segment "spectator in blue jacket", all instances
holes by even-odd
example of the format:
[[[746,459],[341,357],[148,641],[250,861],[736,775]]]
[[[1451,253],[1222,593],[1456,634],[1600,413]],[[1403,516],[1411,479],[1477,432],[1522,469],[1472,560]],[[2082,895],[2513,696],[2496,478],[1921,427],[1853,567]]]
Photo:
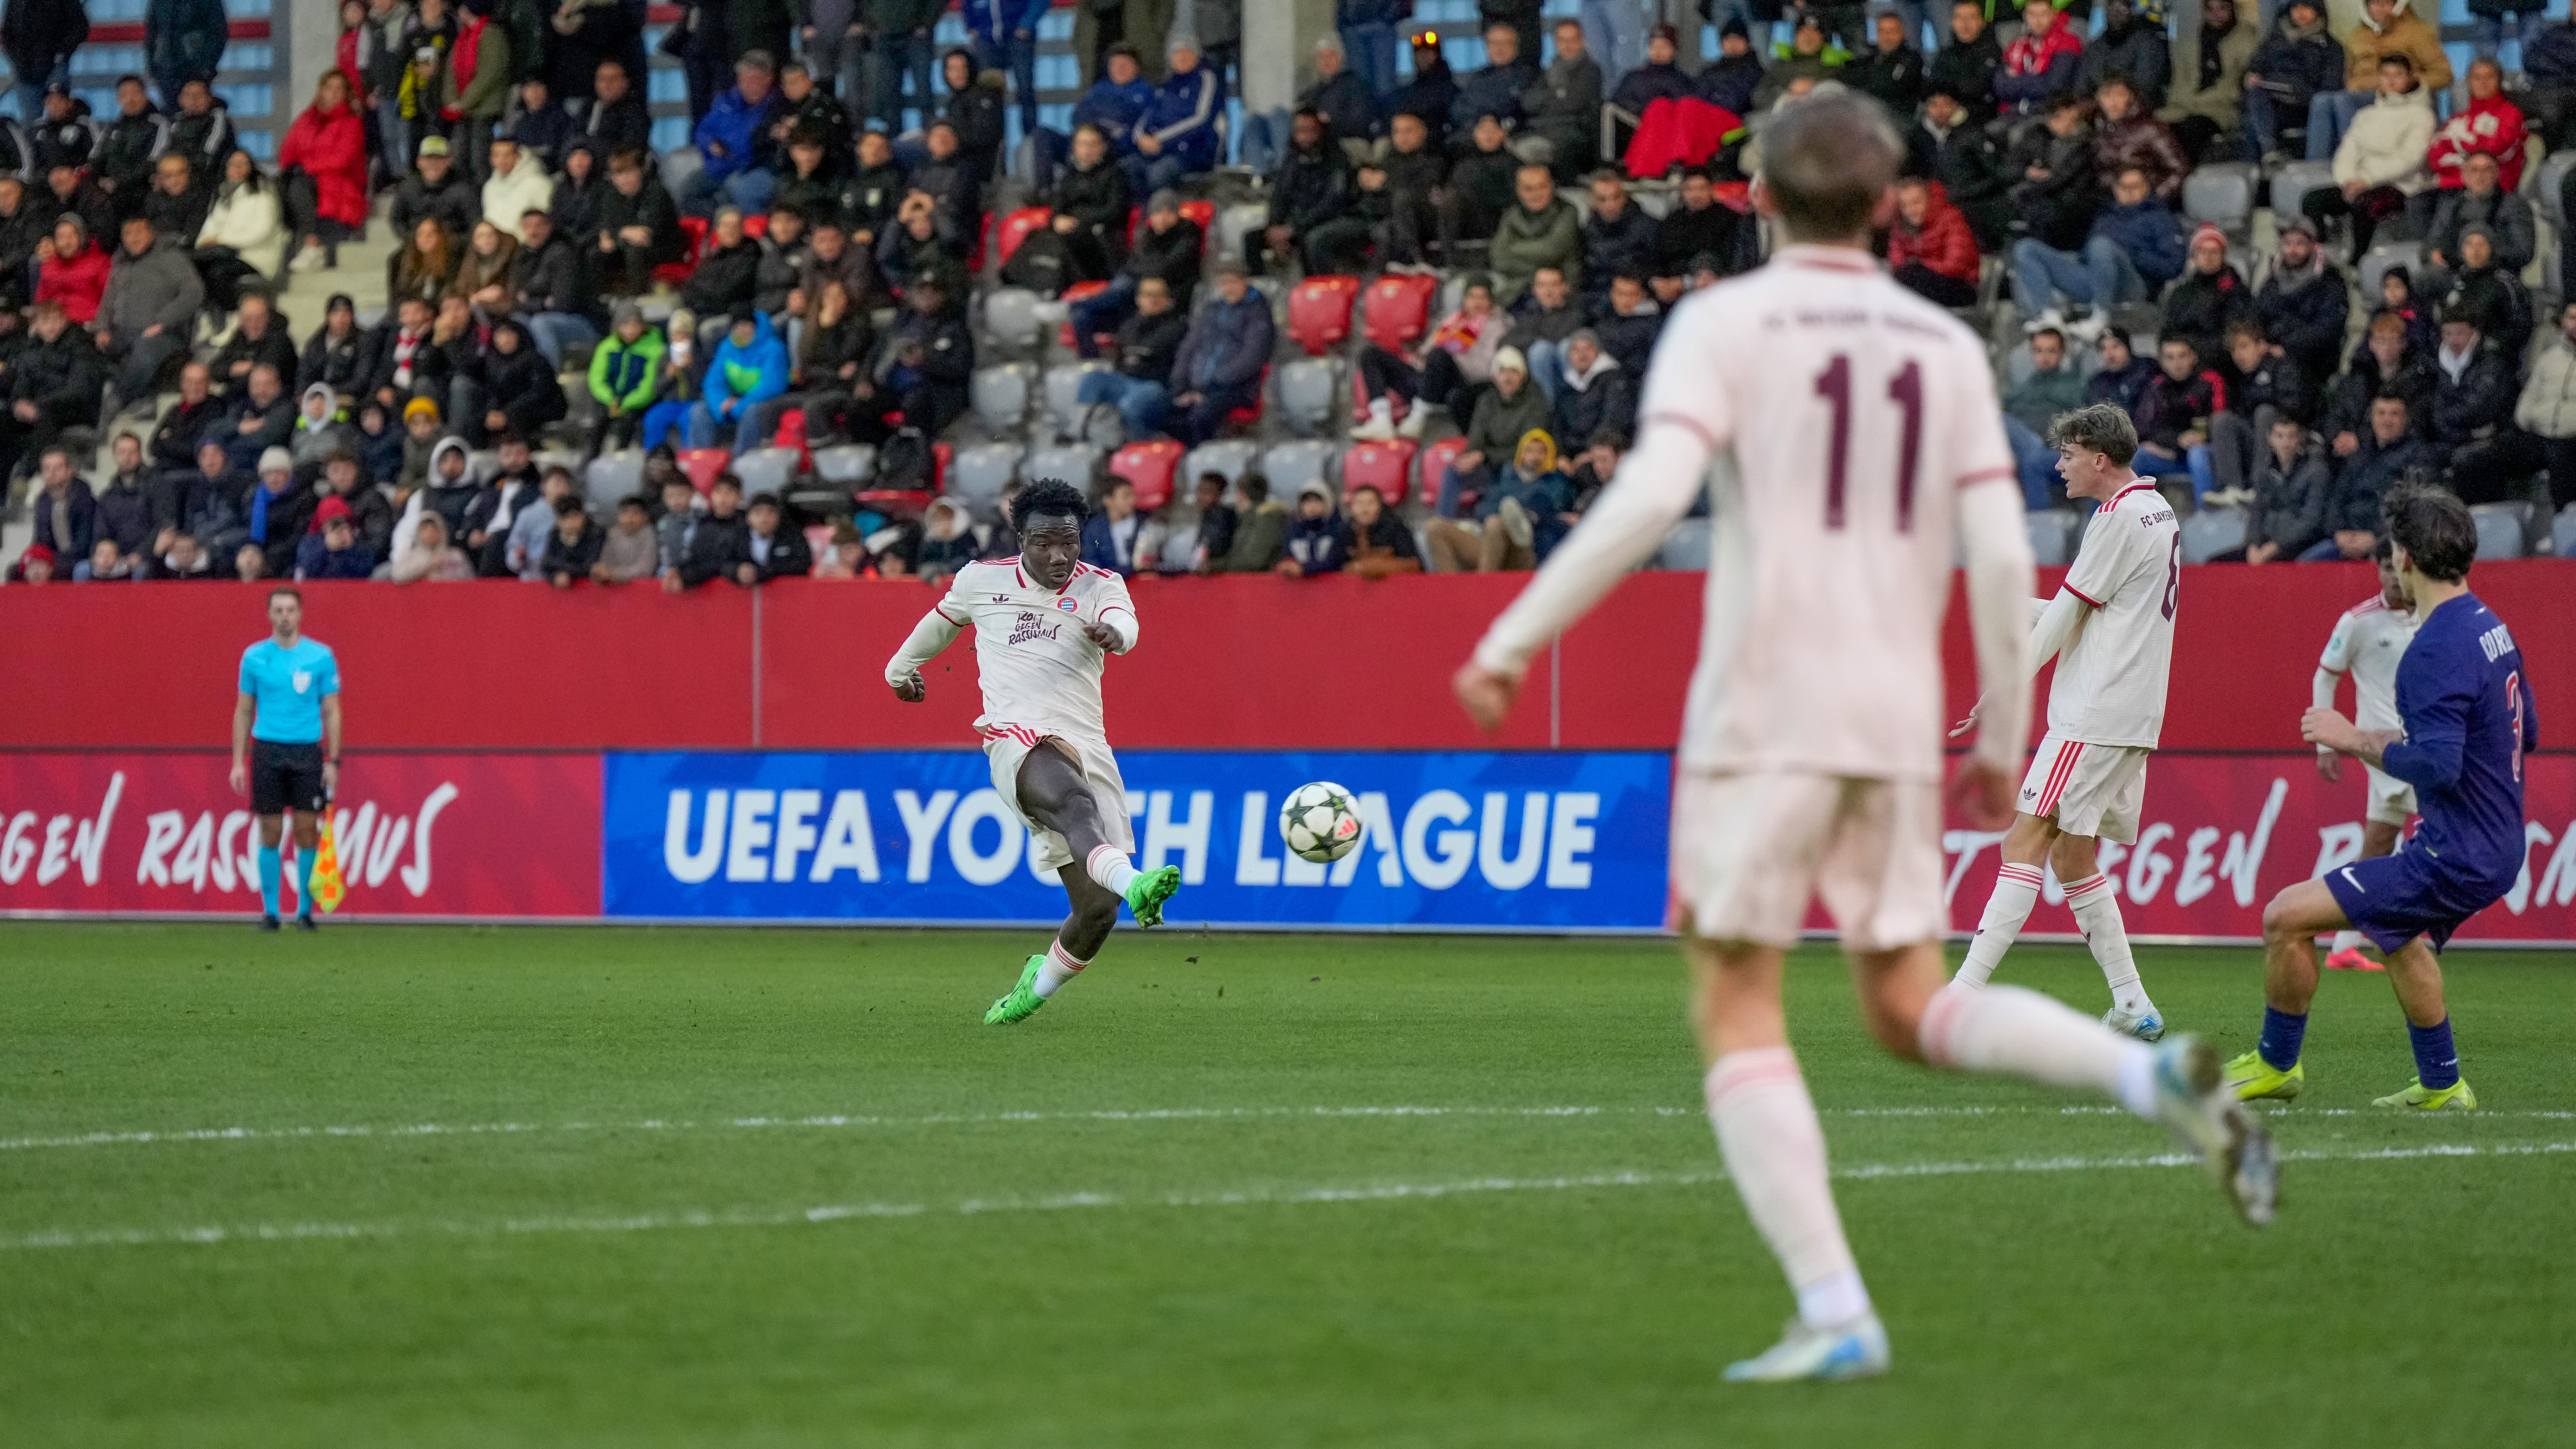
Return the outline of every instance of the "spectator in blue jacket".
[[[2063,327],[2081,340],[2090,341],[2115,305],[2152,296],[2181,272],[2187,258],[2181,220],[2153,195],[2143,169],[2132,167],[2121,171],[2114,185],[2114,204],[2095,219],[2085,244],[2078,252],[2054,248],[2037,238],[2025,236],[2014,244],[2015,287],[2020,306],[2042,326]],[[2087,307],[2093,309],[2090,318],[2081,317]],[[2068,320],[2069,307],[2080,319]]]
[[[1078,102],[1070,119],[1075,130],[1086,124],[1095,125],[1110,142],[1112,156],[1122,160],[1134,151],[1134,130],[1153,102],[1156,87],[1142,76],[1140,58],[1134,46],[1122,40],[1112,45],[1105,55],[1102,74]]]
[[[1182,341],[1172,374],[1175,437],[1193,447],[1215,438],[1231,410],[1254,405],[1276,340],[1269,300],[1250,285],[1244,265],[1228,259],[1217,266],[1217,297],[1199,315]]]
[[[371,577],[376,563],[372,550],[358,537],[353,513],[346,501],[336,496],[325,498],[316,506],[312,528],[297,542],[292,573],[296,580],[365,580]]]
[[[1051,0],[963,0],[962,14],[975,60],[988,69],[1007,69],[1017,96],[1024,135],[1034,135],[1038,127],[1038,91],[1035,78],[1036,28],[1049,9]]]
[[[1414,0],[1336,0],[1335,24],[1351,69],[1377,99],[1386,100],[1397,90],[1399,27],[1414,11]]]
[[[736,430],[732,446],[737,453],[753,450],[762,445],[757,422],[760,404],[785,393],[790,372],[785,344],[774,334],[767,315],[753,310],[746,316],[735,319],[726,337],[715,349],[704,379],[701,398],[690,410],[688,440],[695,449],[715,446],[718,424],[729,424]]]
[[[1154,90],[1152,101],[1133,131],[1134,153],[1124,160],[1133,194],[1148,194],[1168,186],[1182,176],[1207,171],[1219,162],[1217,124],[1225,109],[1224,84],[1214,67],[1202,66],[1195,44],[1182,37],[1169,47],[1169,74]]]
[[[765,51],[747,51],[735,64],[736,87],[718,96],[691,135],[703,159],[703,170],[685,180],[675,199],[685,213],[701,216],[711,215],[718,193],[749,214],[765,214],[775,182],[772,169],[776,144],[769,132],[782,104],[775,89],[776,62]]]
[[[1137,571],[1137,543],[1145,522],[1137,508],[1133,483],[1124,478],[1111,478],[1102,496],[1100,509],[1089,516],[1080,535],[1081,562],[1128,577]]]

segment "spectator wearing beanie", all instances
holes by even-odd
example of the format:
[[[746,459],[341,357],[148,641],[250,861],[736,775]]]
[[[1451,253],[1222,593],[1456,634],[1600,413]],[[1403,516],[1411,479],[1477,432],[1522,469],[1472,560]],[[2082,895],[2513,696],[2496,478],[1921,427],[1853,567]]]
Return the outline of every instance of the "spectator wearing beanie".
[[[1637,386],[1635,378],[1601,347],[1598,337],[1587,328],[1574,333],[1565,341],[1561,386],[1556,395],[1550,432],[1555,437],[1588,438],[1603,429],[1632,435],[1636,428]]]
[[[1492,470],[1483,483],[1470,520],[1458,517],[1462,502],[1452,488],[1443,487],[1439,515],[1427,523],[1426,538],[1432,567],[1439,571],[1524,571],[1537,567],[1569,527],[1566,517],[1573,501],[1570,484],[1558,467],[1555,442],[1543,428],[1525,432],[1502,467]]]
[[[2204,223],[2193,231],[2188,248],[2186,270],[2167,292],[2163,304],[2160,337],[2187,337],[2203,359],[2219,356],[2222,339],[2230,323],[2252,311],[2252,293],[2227,256],[2226,235],[2213,224]]]
[[[354,518],[347,502],[337,497],[327,497],[316,506],[309,530],[297,545],[293,569],[295,580],[363,580],[372,576],[376,561],[373,552],[358,536]]]
[[[1528,360],[1518,349],[1506,346],[1496,353],[1493,364],[1493,386],[1480,395],[1465,429],[1466,449],[1455,456],[1440,480],[1438,512],[1455,517],[1458,497],[1465,490],[1481,487],[1496,467],[1509,462],[1521,438],[1532,430],[1543,431],[1553,424],[1553,409],[1545,393],[1530,381]]]

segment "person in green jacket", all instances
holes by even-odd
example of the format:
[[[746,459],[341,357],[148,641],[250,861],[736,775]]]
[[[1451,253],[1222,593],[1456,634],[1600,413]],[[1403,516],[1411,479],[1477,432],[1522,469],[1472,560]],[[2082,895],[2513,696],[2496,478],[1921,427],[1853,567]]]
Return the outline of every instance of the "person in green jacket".
[[[1557,196],[1551,172],[1545,166],[1525,165],[1518,171],[1515,181],[1516,204],[1505,214],[1492,239],[1489,254],[1497,304],[1509,308],[1526,292],[1537,269],[1553,266],[1570,278],[1583,275],[1584,257],[1581,216],[1574,207]]]
[[[610,337],[594,349],[589,368],[589,389],[605,411],[594,429],[591,448],[595,455],[611,442],[619,449],[635,446],[644,414],[654,401],[665,348],[663,336],[648,325],[636,303],[626,301],[616,310]]]
[[[507,26],[494,20],[495,0],[464,0],[464,18],[450,51],[439,62],[437,93],[440,117],[455,128],[470,179],[478,189],[491,175],[490,148],[494,127],[504,112],[514,78],[513,55]]]
[[[1210,572],[1237,573],[1269,573],[1285,554],[1289,512],[1285,502],[1270,497],[1267,479],[1258,472],[1247,471],[1236,484],[1242,503],[1232,542],[1222,560],[1214,562]]]
[[[2085,380],[2067,357],[2066,337],[2055,328],[2043,328],[2028,339],[2033,370],[2025,379],[2008,390],[2002,398],[2002,410],[2044,439],[2057,415],[2075,410],[2085,405]]]
[[[1507,346],[1498,350],[1492,366],[1493,384],[1478,397],[1465,426],[1466,450],[1457,455],[1441,482],[1437,510],[1442,516],[1457,517],[1460,489],[1478,489],[1496,469],[1512,460],[1521,438],[1531,431],[1553,428],[1553,412],[1544,392],[1529,378],[1527,359],[1519,349]]]

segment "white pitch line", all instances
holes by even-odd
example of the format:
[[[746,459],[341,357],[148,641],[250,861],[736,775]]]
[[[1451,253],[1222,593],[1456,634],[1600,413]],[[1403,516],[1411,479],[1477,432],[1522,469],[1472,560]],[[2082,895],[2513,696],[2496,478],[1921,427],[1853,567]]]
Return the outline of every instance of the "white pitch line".
[[[803,1130],[834,1130],[1070,1122],[1137,1123],[1229,1120],[1467,1118],[1701,1117],[1697,1107],[1565,1105],[1514,1107],[1399,1105],[1342,1106],[1141,1109],[1056,1112],[1021,1111],[911,1116],[844,1114],[745,1117],[705,1120],[646,1119],[620,1122],[355,1124],[258,1128],[104,1130],[65,1135],[0,1138],[0,1152],[118,1146],[264,1142],[331,1139],[363,1140],[577,1133]],[[1897,1107],[1820,1109],[1823,1116],[1859,1118],[1929,1118],[2019,1115],[2123,1117],[2127,1111],[2117,1106],[1927,1105]],[[2361,1116],[2379,1120],[2432,1120],[2429,1114],[2397,1113],[2378,1109],[2279,1107],[2260,1106],[2266,1117]],[[2485,1119],[2576,1120],[2576,1110],[2527,1110],[2478,1112]]]
[[[945,1204],[878,1202],[821,1205],[797,1210],[709,1210],[621,1215],[522,1217],[491,1220],[363,1223],[318,1222],[105,1230],[58,1230],[0,1237],[0,1251],[318,1240],[397,1239],[439,1236],[494,1237],[528,1234],[599,1234],[718,1228],[774,1228],[880,1218],[910,1218],[1101,1209],[1182,1209],[1263,1205],[1306,1205],[1421,1200],[1484,1194],[1618,1188],[1707,1186],[1726,1180],[1722,1172],[1666,1173],[1624,1172],[1532,1178],[1490,1177],[1445,1182],[1301,1188],[1264,1188],[1162,1195],[1085,1192],[1021,1198],[967,1199]],[[2193,1166],[2196,1160],[2180,1153],[2105,1157],[2058,1157],[1990,1162],[1871,1163],[1836,1169],[1834,1177],[1860,1181],[1984,1174],[2040,1173]],[[2516,1157],[2576,1152],[2576,1140],[2499,1146],[2436,1144],[2407,1148],[2284,1152],[2283,1160],[2330,1163],[2436,1158]]]

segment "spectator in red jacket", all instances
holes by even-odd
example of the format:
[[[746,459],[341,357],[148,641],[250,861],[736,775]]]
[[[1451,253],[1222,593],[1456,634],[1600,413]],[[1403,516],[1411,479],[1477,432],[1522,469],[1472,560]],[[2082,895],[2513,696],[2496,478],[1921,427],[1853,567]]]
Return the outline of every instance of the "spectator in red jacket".
[[[2527,130],[2522,110],[2502,93],[2502,71],[2496,59],[2482,58],[2472,61],[2467,74],[2470,99],[2465,108],[2454,112],[2436,135],[2428,151],[2428,163],[2441,189],[2456,190],[2464,186],[2463,161],[2472,152],[2486,152],[2498,160],[2500,189],[2508,195],[2517,192],[2526,158]]]
[[[368,211],[366,192],[367,160],[363,122],[352,104],[348,78],[337,69],[326,71],[317,84],[313,104],[293,120],[277,152],[288,221],[299,247],[290,265],[300,272],[336,263],[336,243],[361,235]]]
[[[1941,182],[1908,176],[1897,183],[1898,213],[1889,240],[1888,263],[1895,280],[1937,304],[1947,307],[1974,306],[1979,293],[1980,255],[1965,216],[1948,198]]]
[[[66,213],[57,221],[51,237],[38,245],[39,273],[35,301],[58,301],[71,321],[85,328],[96,318],[113,262],[107,253],[93,242],[82,219],[76,213]]]

